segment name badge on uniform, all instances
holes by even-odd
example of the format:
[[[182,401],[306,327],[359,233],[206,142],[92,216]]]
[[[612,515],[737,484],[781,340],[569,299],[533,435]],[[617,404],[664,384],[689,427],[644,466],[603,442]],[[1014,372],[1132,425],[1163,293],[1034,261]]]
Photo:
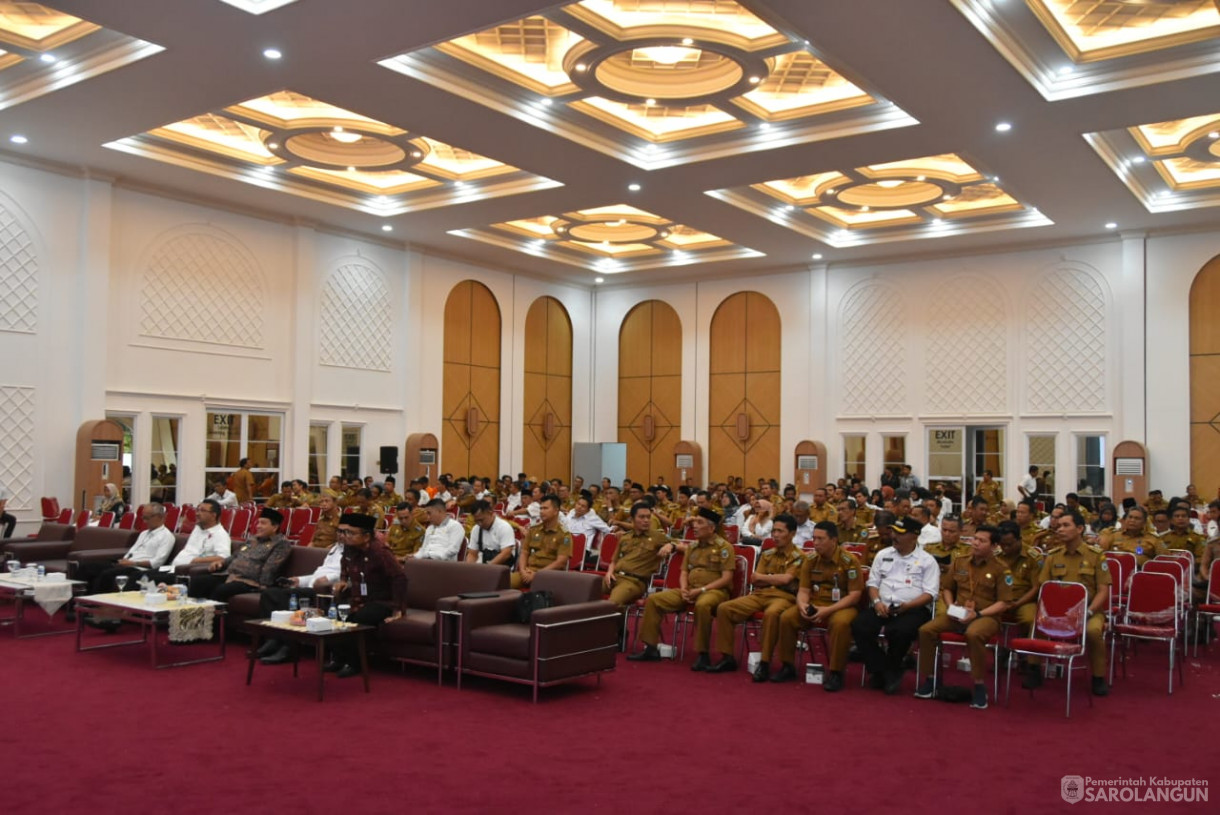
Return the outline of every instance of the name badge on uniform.
[[[367,583],[362,582],[360,588],[361,596],[367,596],[368,592],[368,588]]]

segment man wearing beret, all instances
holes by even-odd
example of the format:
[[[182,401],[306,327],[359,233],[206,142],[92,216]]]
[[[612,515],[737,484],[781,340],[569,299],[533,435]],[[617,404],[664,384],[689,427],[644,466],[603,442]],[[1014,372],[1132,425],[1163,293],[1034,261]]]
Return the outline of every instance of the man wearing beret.
[[[254,537],[238,547],[236,552],[224,560],[213,560],[207,568],[213,573],[191,577],[189,595],[224,602],[239,594],[258,592],[275,584],[291,551],[291,543],[277,532],[284,517],[278,510],[264,508],[257,522]]]
[[[893,545],[878,552],[873,562],[867,583],[870,604],[852,623],[853,638],[876,688],[883,688],[888,695],[896,694],[902,686],[903,661],[921,626],[931,618],[930,605],[940,588],[940,569],[936,560],[916,544],[923,525],[911,516],[897,518],[892,524]],[[888,647],[883,652],[877,637],[884,630]]]
[[[696,539],[688,545],[683,562],[679,588],[659,592],[650,596],[646,603],[638,638],[646,644],[644,650],[627,658],[634,661],[655,661],[661,658],[657,644],[660,639],[660,627],[664,614],[684,611],[689,605],[693,605],[695,621],[695,646],[698,656],[690,670],[705,671],[711,667],[709,656],[711,627],[719,604],[729,598],[735,565],[733,548],[715,532],[721,516],[711,509],[701,508],[691,523]]]
[[[402,617],[407,604],[407,579],[402,565],[387,546],[375,538],[374,531],[377,519],[373,516],[352,513],[342,516],[339,528],[339,538],[344,547],[340,565],[340,578],[335,587],[335,602],[347,602],[351,607],[349,622],[376,627]],[[331,660],[324,669],[337,672],[338,677],[345,678],[361,674],[356,643],[345,640],[333,648]]]

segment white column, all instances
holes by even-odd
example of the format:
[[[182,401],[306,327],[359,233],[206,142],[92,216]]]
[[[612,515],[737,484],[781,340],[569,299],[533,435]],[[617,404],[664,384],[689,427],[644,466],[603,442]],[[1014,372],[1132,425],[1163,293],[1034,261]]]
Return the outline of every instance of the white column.
[[[1111,440],[1111,445],[1123,440],[1146,441],[1146,414],[1145,409],[1146,379],[1145,332],[1146,310],[1146,239],[1144,233],[1123,233],[1120,290],[1115,293],[1119,324],[1111,329],[1117,332],[1120,344],[1117,364],[1110,365],[1110,376],[1117,376],[1115,391],[1118,420],[1116,424],[1121,438]]]
[[[315,230],[307,226],[296,226],[292,233],[293,256],[292,261],[296,296],[292,315],[293,349],[292,361],[291,406],[286,419],[281,470],[283,478],[303,477],[308,471],[309,430],[312,408],[317,337],[316,328],[318,277]]]

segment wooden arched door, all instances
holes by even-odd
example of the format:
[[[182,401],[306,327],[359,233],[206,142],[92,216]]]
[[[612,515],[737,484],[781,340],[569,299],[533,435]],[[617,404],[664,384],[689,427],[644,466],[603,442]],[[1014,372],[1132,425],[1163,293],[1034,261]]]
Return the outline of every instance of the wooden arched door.
[[[648,300],[634,307],[623,320],[619,333],[618,441],[627,444],[627,475],[644,484],[654,484],[658,476],[669,477],[673,469],[672,448],[680,436],[682,365],[682,332],[680,319],[672,307],[662,301]]]
[[[545,479],[560,478],[568,482],[571,472],[572,334],[572,328],[568,313],[555,297],[544,296],[535,300],[527,313],[525,328],[524,367],[524,417],[523,468],[529,475]]]
[[[781,326],[778,310],[769,298],[756,292],[740,292],[724,300],[713,315],[710,330],[709,385],[709,480],[716,481],[731,475],[743,477],[747,483],[754,483],[757,478],[778,478],[780,458]]]
[[[456,284],[446,301],[444,317],[443,412],[441,470],[460,478],[471,474],[496,478],[499,470],[500,433],[501,314],[495,297],[486,286],[470,279]]]
[[[1220,321],[1216,316],[1220,311],[1220,255],[1204,265],[1193,281],[1189,298],[1191,434],[1190,476],[1200,495],[1209,501],[1220,484]]]

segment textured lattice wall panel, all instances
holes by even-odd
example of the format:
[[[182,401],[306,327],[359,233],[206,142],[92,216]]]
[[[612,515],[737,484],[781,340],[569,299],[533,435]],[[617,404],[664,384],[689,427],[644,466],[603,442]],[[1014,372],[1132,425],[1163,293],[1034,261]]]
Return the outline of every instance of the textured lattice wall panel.
[[[1103,411],[1106,407],[1106,353],[1107,347],[1104,292],[1094,276],[1079,270],[1062,268],[1046,272],[1032,286],[1025,328],[1027,406],[1031,412],[1082,412]]]
[[[849,415],[876,415],[899,414],[907,411],[906,360],[904,350],[904,313],[901,299],[892,287],[882,284],[870,284],[856,289],[848,294],[842,305],[839,336],[842,391],[841,413]]]
[[[1006,411],[1008,380],[1007,347],[1007,326],[1004,304],[999,292],[979,281],[959,280],[939,289],[927,313],[927,344],[925,348],[925,410],[934,413],[963,414],[1000,413]]]
[[[38,284],[37,259],[30,236],[9,210],[0,206],[0,330],[27,333],[35,333],[37,326]]]
[[[26,387],[0,386],[0,426],[4,429],[0,436],[0,485],[8,490],[10,497],[8,509],[29,509],[33,504],[34,435],[35,431],[35,389]]]
[[[392,316],[390,293],[383,272],[358,262],[337,267],[328,279],[321,298],[318,357],[320,364],[388,372],[391,366]]]
[[[259,349],[263,347],[263,292],[260,277],[238,247],[219,237],[204,233],[190,233],[171,238],[154,252],[144,272],[141,295],[141,333],[146,336]]]

